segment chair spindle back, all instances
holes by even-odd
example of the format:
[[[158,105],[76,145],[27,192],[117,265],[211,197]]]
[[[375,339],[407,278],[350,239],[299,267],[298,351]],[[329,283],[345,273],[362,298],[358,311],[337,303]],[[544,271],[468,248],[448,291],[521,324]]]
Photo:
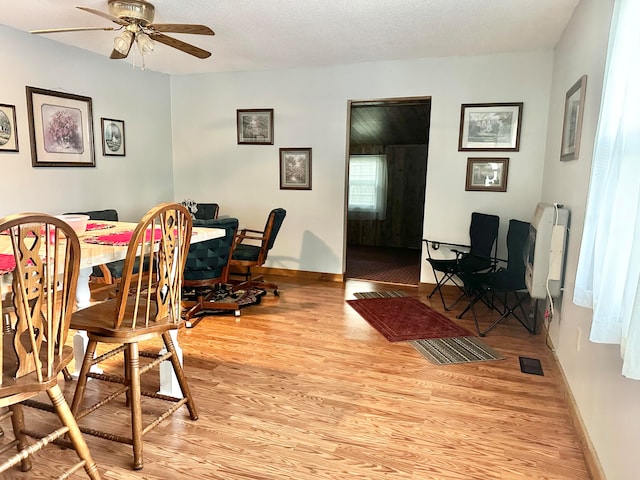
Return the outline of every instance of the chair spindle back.
[[[120,328],[124,320],[131,321],[129,327],[134,328],[142,321],[146,327],[152,321],[167,320],[174,324],[180,322],[181,304],[181,291],[183,280],[183,272],[192,233],[192,222],[190,213],[184,206],[174,203],[165,203],[152,208],[140,221],[133,233],[128,247],[115,313],[114,328]]]
[[[16,319],[15,324],[11,330],[0,334],[0,359],[2,363],[3,385],[35,372],[37,381],[41,383],[54,379],[57,374],[55,366],[66,341],[75,298],[80,261],[80,246],[78,238],[71,226],[59,219],[45,214],[29,213],[13,215],[0,219],[1,244],[2,252],[15,260],[15,267],[12,273],[12,298]],[[2,335],[12,335],[10,351],[2,351],[3,342]]]

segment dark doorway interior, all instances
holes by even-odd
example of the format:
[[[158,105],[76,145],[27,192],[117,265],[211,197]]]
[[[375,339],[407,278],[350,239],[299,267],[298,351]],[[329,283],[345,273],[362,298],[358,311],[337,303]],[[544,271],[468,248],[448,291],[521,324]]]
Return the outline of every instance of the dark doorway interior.
[[[380,218],[364,218],[350,207],[347,214],[346,278],[356,278],[384,282],[419,285],[420,257],[425,194],[431,98],[412,98],[382,100],[366,102],[350,102],[350,155],[385,155],[387,170],[387,181],[385,214]],[[353,182],[353,172],[348,178]]]

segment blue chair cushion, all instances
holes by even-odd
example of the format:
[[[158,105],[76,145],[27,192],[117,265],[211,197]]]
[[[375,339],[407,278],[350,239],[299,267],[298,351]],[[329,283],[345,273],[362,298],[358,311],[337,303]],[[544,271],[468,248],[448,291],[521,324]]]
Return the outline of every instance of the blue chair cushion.
[[[260,246],[254,245],[242,244],[238,244],[233,254],[233,258],[236,260],[245,261],[257,261],[260,251]]]

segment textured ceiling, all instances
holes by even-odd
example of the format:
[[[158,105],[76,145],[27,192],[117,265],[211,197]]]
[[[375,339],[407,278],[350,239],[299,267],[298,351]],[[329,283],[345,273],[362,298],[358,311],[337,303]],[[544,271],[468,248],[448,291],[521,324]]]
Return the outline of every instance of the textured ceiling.
[[[215,37],[181,34],[171,35],[214,53],[209,59],[201,60],[161,44],[146,59],[146,69],[173,74],[279,69],[441,56],[471,55],[536,50],[553,48],[580,0],[189,0],[155,0],[156,23],[200,23],[211,27],[216,33]],[[0,0],[0,23],[21,30],[72,27],[99,27],[116,25],[103,18],[77,9],[76,5],[107,11],[107,0]],[[88,31],[39,35],[45,41],[59,41],[107,56],[112,52],[114,32]],[[140,55],[131,55],[126,61],[140,63]]]

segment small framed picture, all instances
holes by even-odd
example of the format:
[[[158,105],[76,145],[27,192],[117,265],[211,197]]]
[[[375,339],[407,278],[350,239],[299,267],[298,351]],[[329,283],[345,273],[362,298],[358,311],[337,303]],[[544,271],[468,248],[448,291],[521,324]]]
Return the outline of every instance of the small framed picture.
[[[19,150],[17,134],[16,117],[16,110],[14,105],[0,104],[0,152],[18,152]]]
[[[311,190],[312,166],[312,148],[280,148],[280,189],[307,190]]]
[[[458,151],[519,151],[523,103],[495,103],[473,104],[462,104],[461,109],[459,141]]]
[[[561,151],[561,161],[573,160],[579,158],[579,152],[582,124],[586,88],[587,76],[585,74],[567,91],[565,101]]]
[[[32,167],[95,167],[93,124],[92,109],[92,99],[89,97],[26,86],[28,116],[31,136]]]
[[[237,109],[237,144],[274,145],[273,134],[274,129],[273,124],[273,109]]]
[[[508,166],[509,158],[468,158],[467,163],[466,185],[465,191],[482,191],[505,192],[507,189]]]
[[[125,156],[126,152],[125,147],[125,134],[124,121],[106,118],[101,118],[102,151],[104,156]]]

